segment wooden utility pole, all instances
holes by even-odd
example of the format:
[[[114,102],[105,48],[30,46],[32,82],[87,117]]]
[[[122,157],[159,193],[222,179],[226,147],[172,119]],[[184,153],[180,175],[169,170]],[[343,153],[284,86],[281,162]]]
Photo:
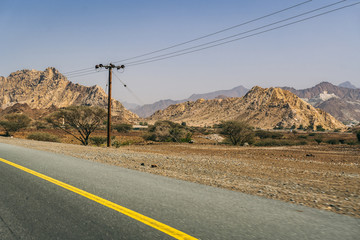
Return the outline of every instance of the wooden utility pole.
[[[105,65],[101,64],[95,66],[95,69],[101,68],[105,67],[104,68],[109,70],[108,95],[108,112],[107,131],[107,147],[110,147],[111,145],[111,93],[112,87],[111,89],[112,83],[112,69],[114,68],[118,69],[125,68],[125,66],[124,65],[116,66],[114,64],[110,63],[109,65]]]

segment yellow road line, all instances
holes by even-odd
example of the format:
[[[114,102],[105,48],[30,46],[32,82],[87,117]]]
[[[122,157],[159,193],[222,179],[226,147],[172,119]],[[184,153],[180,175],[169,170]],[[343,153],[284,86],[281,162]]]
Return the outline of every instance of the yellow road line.
[[[197,238],[195,238],[187,234],[169,226],[136,212],[121,206],[117,204],[102,198],[70,185],[47,176],[27,168],[4,159],[0,158],[0,161],[31,174],[64,188],[68,190],[83,196],[87,198],[119,212],[145,224],[150,226],[171,236],[177,239],[189,240],[193,240]]]

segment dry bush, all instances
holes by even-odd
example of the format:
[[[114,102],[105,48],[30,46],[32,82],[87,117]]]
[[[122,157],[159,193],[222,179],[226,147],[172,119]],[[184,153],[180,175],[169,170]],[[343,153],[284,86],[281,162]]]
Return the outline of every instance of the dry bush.
[[[40,132],[37,132],[30,134],[27,136],[27,140],[28,139],[39,141],[57,142],[60,142],[59,138],[57,136],[47,133]]]

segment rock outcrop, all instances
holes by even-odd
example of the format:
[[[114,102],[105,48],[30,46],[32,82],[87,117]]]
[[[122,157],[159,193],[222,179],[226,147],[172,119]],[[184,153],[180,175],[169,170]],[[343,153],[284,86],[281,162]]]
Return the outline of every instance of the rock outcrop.
[[[16,104],[26,104],[32,109],[47,109],[53,107],[59,108],[74,105],[79,105],[107,107],[107,96],[103,89],[97,85],[90,87],[88,87],[73,83],[67,80],[67,78],[54,68],[48,68],[44,71],[28,70],[22,70],[12,73],[7,77],[0,77],[0,108],[3,109],[10,107]],[[136,121],[138,116],[124,108],[124,107],[120,102],[113,100],[113,106],[112,111],[113,115],[121,120],[129,122]]]
[[[196,126],[210,126],[219,123],[223,120],[243,120],[249,122],[252,126],[265,129],[271,129],[275,127],[291,128],[293,126],[298,127],[301,125],[305,127],[321,125],[324,129],[345,129],[344,125],[329,114],[322,110],[314,108],[312,105],[302,100],[294,94],[288,91],[278,88],[271,88],[265,89],[256,86],[251,89],[243,98],[233,98],[206,100],[200,99],[194,102],[190,101],[169,106],[167,109],[158,111],[149,118],[151,122],[158,120],[169,120],[177,122],[185,122],[189,125]]]

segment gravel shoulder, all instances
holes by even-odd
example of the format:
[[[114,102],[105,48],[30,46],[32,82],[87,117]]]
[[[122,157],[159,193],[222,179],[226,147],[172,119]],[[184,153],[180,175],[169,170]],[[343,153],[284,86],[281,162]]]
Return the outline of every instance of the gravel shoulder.
[[[277,147],[237,147],[218,145],[184,144],[167,144],[133,145],[107,149],[102,147],[82,146],[70,144],[43,142],[12,138],[0,137],[0,142],[35,149],[57,153],[90,160],[179,179],[265,197],[321,209],[360,218],[360,146],[333,145]]]

